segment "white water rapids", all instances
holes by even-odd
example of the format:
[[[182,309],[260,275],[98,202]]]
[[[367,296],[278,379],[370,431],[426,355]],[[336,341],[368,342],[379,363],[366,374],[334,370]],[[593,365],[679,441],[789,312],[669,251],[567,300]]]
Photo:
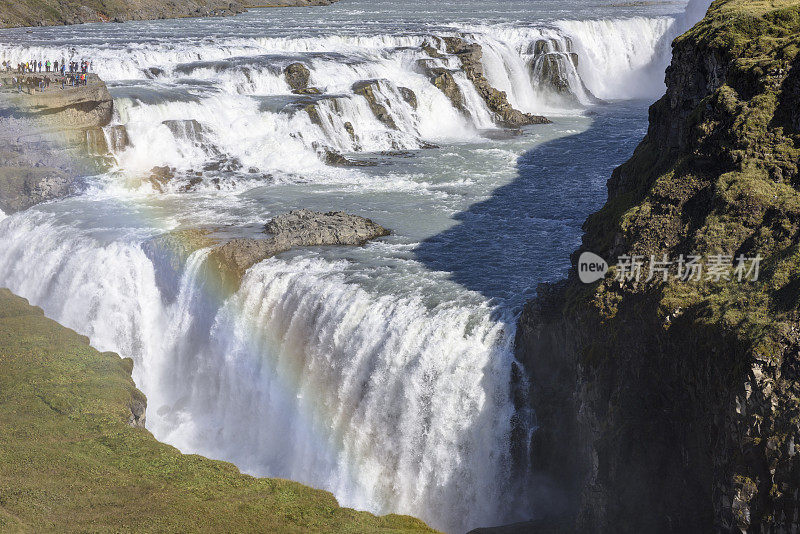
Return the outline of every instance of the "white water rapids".
[[[94,346],[135,359],[134,380],[148,397],[147,425],[157,438],[184,450],[230,461],[250,474],[288,478],[332,491],[341,504],[378,513],[410,513],[449,533],[529,518],[536,505],[519,492],[522,477],[511,461],[513,404],[510,393],[515,314],[538,282],[558,278],[579,235],[579,223],[602,202],[607,169],[624,159],[644,126],[644,104],[604,108],[600,101],[658,97],[673,37],[688,26],[683,17],[660,14],[612,19],[550,17],[546,22],[443,19],[433,28],[401,20],[388,30],[363,23],[370,3],[344,1],[327,9],[250,12],[242,18],[84,26],[84,30],[38,29],[32,34],[0,32],[0,60],[92,58],[93,68],[108,82],[115,100],[114,126],[124,126],[130,144],[119,146],[119,129],[105,128],[116,162],[108,173],[91,179],[84,194],[0,218],[0,284],[42,306],[50,317],[89,336]],[[259,225],[272,215],[294,208],[337,209],[367,215],[395,231],[392,237],[357,249],[301,249],[251,267],[235,295],[219,295],[208,284],[204,251],[196,252],[177,268],[147,245],[153,237],[178,227]],[[518,109],[555,118],[554,125],[527,128],[521,137],[501,136],[490,111],[440,38],[457,35],[481,45],[486,76]],[[510,195],[521,202],[497,220],[477,209],[548,157],[566,174],[561,185]],[[568,136],[590,135],[592,127],[618,141],[619,152],[599,150],[598,175],[585,176],[574,166],[600,133],[563,154],[555,146]],[[292,95],[282,70],[293,61],[305,64],[320,95]],[[425,68],[449,68],[465,100],[461,110],[430,82]],[[376,166],[346,170],[325,165],[323,148],[378,161]],[[515,246],[483,238],[482,229],[509,223],[523,218]],[[376,79],[375,94],[397,127],[382,122],[353,85]],[[176,176],[159,193],[145,176],[156,166],[169,167]],[[550,213],[550,194],[569,204],[559,213]],[[536,271],[504,269],[509,263],[535,263]],[[532,147],[542,147],[530,164],[521,158]],[[327,12],[342,31],[325,29]],[[595,127],[587,109],[602,114]]]

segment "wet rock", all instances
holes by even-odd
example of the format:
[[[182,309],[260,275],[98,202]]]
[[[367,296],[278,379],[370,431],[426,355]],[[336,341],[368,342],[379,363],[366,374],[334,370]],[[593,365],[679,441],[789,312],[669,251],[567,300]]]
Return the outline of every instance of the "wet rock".
[[[194,190],[198,185],[202,183],[202,178],[198,176],[195,176],[190,178],[188,182],[179,188],[179,192],[186,193]]]
[[[195,119],[164,120],[161,124],[165,125],[176,138],[182,138],[187,140],[200,142],[205,139],[205,129],[200,122]]]
[[[306,87],[304,88],[291,90],[293,94],[306,95],[317,95],[322,94],[321,90],[315,87]]]
[[[74,193],[77,185],[73,179],[58,169],[43,167],[0,167],[0,210],[7,214],[24,210],[39,203],[64,197]]]
[[[316,104],[309,104],[305,106],[304,105],[303,109],[308,115],[312,123],[320,127],[323,125],[322,120],[317,109]]]
[[[153,79],[159,77],[163,75],[165,71],[163,69],[156,67],[150,67],[145,70],[145,72],[146,76],[151,79]]]
[[[417,97],[413,90],[409,88],[405,87],[397,87],[404,101],[408,103],[412,108],[416,110],[418,105]]]
[[[175,169],[167,166],[155,166],[150,170],[150,174],[145,180],[151,183],[151,184],[156,192],[163,193],[166,186],[174,177]]]
[[[573,51],[573,42],[571,38],[567,37],[563,37],[562,39],[540,39],[531,44],[528,49],[528,53],[534,55],[557,52],[562,53],[569,53]]]
[[[426,68],[431,83],[439,89],[452,103],[455,108],[463,112],[468,113],[463,94],[460,88],[453,77],[452,73],[447,69],[439,67]]]
[[[559,40],[539,40],[530,48],[534,55],[531,65],[531,73],[538,86],[563,97],[567,97],[577,102],[577,97],[570,84],[568,73],[578,67],[578,55],[572,50],[572,40],[567,39],[564,43]],[[582,81],[580,81],[582,91],[595,103],[603,103],[603,101],[595,97]]]
[[[445,56],[436,48],[428,43],[426,43],[421,46],[422,50],[432,58],[441,58]]]
[[[94,155],[105,155],[109,153],[109,149],[104,132],[99,128],[93,128],[85,130],[86,142],[86,148],[88,153]]]
[[[546,124],[551,122],[546,118],[522,112],[512,107],[508,101],[506,93],[493,88],[489,83],[484,74],[482,62],[482,48],[476,43],[471,43],[460,37],[445,37],[443,40],[449,52],[457,56],[461,62],[463,71],[471,81],[489,109],[494,113],[496,122],[501,125],[514,128],[532,124]]]
[[[351,122],[350,123],[349,121],[344,123],[344,128],[345,130],[353,141],[353,142],[357,142],[357,139],[354,128]]]
[[[213,249],[210,259],[215,262],[225,279],[225,285],[229,287],[237,286],[245,272],[256,263],[280,253],[296,247],[336,245],[360,246],[375,238],[389,235],[389,231],[369,219],[341,212],[330,212],[324,213],[307,210],[296,210],[274,218],[265,225],[264,230],[273,236],[264,239],[246,238],[233,239]]]
[[[397,129],[397,125],[386,107],[379,100],[376,94],[380,89],[380,81],[376,80],[369,80],[355,83],[352,87],[353,92],[364,97],[367,101],[371,110],[377,119],[391,129]]]
[[[304,64],[296,62],[287,66],[284,70],[284,76],[287,82],[294,92],[308,88],[308,83],[310,76],[310,72]]]
[[[110,127],[107,129],[109,145],[109,149],[111,153],[117,153],[130,146],[130,141],[125,125],[116,125]]]
[[[340,153],[328,148],[323,148],[322,151],[324,164],[336,167],[357,167],[374,166],[377,164],[371,161],[357,160],[352,160],[347,158]]]

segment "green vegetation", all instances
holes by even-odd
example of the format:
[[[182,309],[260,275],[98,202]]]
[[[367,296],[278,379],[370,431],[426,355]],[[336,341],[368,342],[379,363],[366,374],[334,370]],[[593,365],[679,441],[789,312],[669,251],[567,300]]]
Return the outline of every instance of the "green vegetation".
[[[100,22],[200,16],[228,15],[243,11],[242,5],[235,0],[183,0],[179,2],[164,2],[144,0],[0,0],[0,28],[7,27],[72,24],[88,22]]]
[[[757,325],[770,324],[775,335],[782,335],[777,323],[798,321],[800,263],[797,254],[800,218],[799,169],[800,159],[800,96],[798,92],[800,36],[800,3],[784,0],[770,1],[718,0],[701,23],[675,41],[675,60],[685,64],[686,73],[674,64],[670,71],[676,82],[652,110],[657,121],[631,160],[615,171],[609,203],[588,221],[587,248],[609,252],[622,241],[625,253],[676,257],[680,254],[763,256],[760,282],[744,285],[737,281],[718,283],[672,282],[655,287],[613,288],[619,292],[660,291],[663,314],[703,302],[711,313],[703,313],[704,323],[724,322],[741,334],[746,344],[759,342],[750,337],[753,332],[771,336]],[[715,69],[724,82],[695,103],[687,93],[698,88],[687,86],[691,72]],[[695,105],[684,118],[685,126],[677,138],[666,144],[662,121],[675,121],[680,110],[670,109],[670,98]],[[600,293],[612,290],[608,282]],[[613,309],[602,313],[611,318]]]
[[[231,15],[243,12],[245,8],[303,6],[323,6],[331,4],[337,0],[183,0],[179,2],[151,0],[0,0],[0,28],[27,26],[41,26],[115,21],[160,19],[169,18],[218,16]]]
[[[393,515],[380,517],[339,507],[332,494],[286,480],[253,478],[239,473],[234,465],[180,452],[155,440],[147,430],[133,426],[145,399],[129,378],[133,363],[112,353],[101,353],[89,346],[88,339],[44,317],[41,310],[0,288],[0,532],[272,532],[401,533],[434,532],[415,518]]]

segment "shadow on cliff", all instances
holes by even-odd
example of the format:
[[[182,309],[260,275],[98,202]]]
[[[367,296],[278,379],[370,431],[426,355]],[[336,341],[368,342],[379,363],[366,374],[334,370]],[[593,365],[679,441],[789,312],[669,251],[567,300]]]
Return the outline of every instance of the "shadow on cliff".
[[[457,224],[421,243],[415,250],[416,258],[431,269],[448,272],[453,280],[466,288],[480,293],[497,304],[498,319],[508,320],[507,310],[517,312],[526,301],[534,296],[538,284],[563,279],[570,264],[570,255],[580,244],[583,221],[603,205],[607,196],[606,183],[614,168],[630,157],[647,129],[647,102],[639,101],[599,106],[588,130],[541,143],[517,158],[515,178],[508,184],[495,190],[489,198],[456,215]],[[560,482],[540,475],[533,478],[527,474],[526,429],[533,427],[532,414],[522,408],[528,401],[514,398],[517,408],[511,445],[519,486],[526,489],[518,492],[513,506],[518,512],[499,520],[510,522],[536,520],[551,524],[560,520],[569,504]],[[554,126],[535,126],[545,136],[546,128],[563,129],[565,121],[557,121]],[[522,533],[535,524],[527,522],[517,527]],[[516,421],[521,415],[527,421]]]
[[[628,158],[646,131],[647,114],[645,102],[613,103],[599,107],[591,126],[585,131],[540,144],[517,158],[517,175],[512,182],[494,191],[491,197],[454,216],[459,224],[422,242],[415,251],[417,259],[432,269],[451,273],[451,278],[466,288],[480,293],[502,306],[518,311],[524,302],[533,297],[538,284],[563,278],[570,264],[569,256],[578,247],[582,233],[581,227],[587,216],[601,207],[607,198],[606,183],[613,169]],[[533,127],[539,129],[560,127],[556,125]]]

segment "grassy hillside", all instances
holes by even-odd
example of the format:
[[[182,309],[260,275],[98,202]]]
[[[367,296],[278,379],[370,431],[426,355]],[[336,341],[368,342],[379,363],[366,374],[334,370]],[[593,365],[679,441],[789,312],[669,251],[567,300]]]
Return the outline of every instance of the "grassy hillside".
[[[234,465],[180,452],[157,441],[136,423],[145,399],[129,378],[133,363],[112,353],[101,353],[89,346],[88,339],[44,317],[42,310],[0,288],[0,532],[240,532],[255,531],[266,532],[409,533],[434,532],[415,518],[393,515],[380,517],[340,507],[332,495],[291,481],[255,478],[240,474]]]
[[[0,28],[76,24],[90,22],[100,22],[191,17],[224,16],[239,13],[250,7],[324,6],[335,2],[335,0],[149,0],[0,0]]]
[[[115,21],[154,19],[181,17],[230,15],[242,11],[244,7],[236,0],[79,0],[0,0],[0,27],[55,25]]]

